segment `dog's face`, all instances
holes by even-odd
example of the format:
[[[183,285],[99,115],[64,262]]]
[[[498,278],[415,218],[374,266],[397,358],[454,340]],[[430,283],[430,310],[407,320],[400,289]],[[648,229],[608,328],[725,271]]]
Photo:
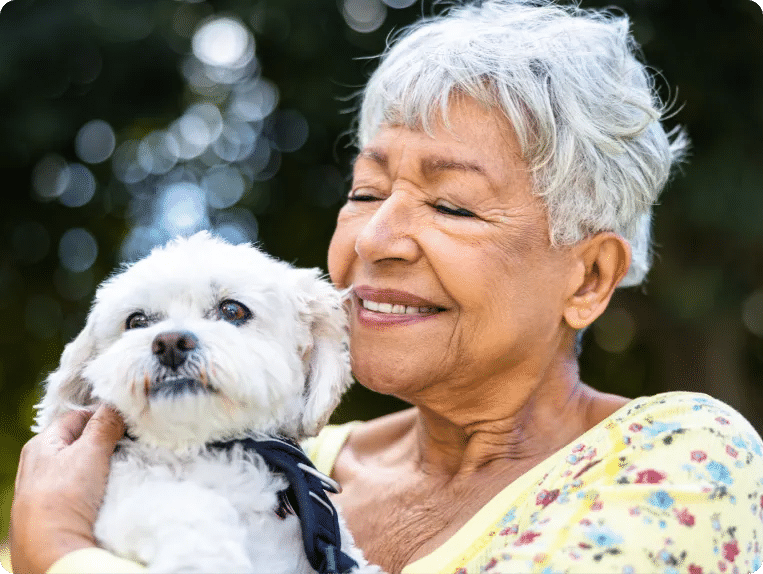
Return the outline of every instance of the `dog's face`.
[[[317,433],[351,381],[346,340],[346,325],[340,294],[313,269],[297,269],[271,258],[248,245],[231,245],[202,233],[158,249],[101,285],[83,331],[65,348],[60,367],[48,377],[45,396],[38,406],[37,430],[45,427],[59,412],[100,402],[112,403],[123,415],[132,435],[145,442],[180,449],[252,431],[277,432],[297,439]]]

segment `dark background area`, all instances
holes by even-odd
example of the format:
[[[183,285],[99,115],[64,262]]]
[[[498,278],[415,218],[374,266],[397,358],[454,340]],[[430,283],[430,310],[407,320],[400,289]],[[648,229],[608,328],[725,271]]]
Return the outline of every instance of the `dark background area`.
[[[96,285],[123,259],[132,259],[179,227],[207,226],[259,242],[270,253],[299,265],[325,267],[326,251],[349,175],[353,96],[369,75],[390,31],[440,8],[428,0],[262,0],[208,2],[164,0],[12,0],[0,14],[0,397],[0,540],[5,536],[19,449],[27,439],[42,380],[56,365],[63,347],[81,328]],[[703,391],[729,403],[763,431],[763,30],[763,12],[752,0],[622,0],[612,3],[585,0],[583,7],[613,5],[629,14],[646,60],[654,68],[662,98],[678,102],[667,126],[685,125],[694,143],[690,161],[668,187],[655,211],[656,260],[645,287],[618,291],[607,312],[586,335],[581,364],[583,380],[600,389],[633,397],[670,390]],[[400,408],[400,402],[354,386],[333,420],[365,419]],[[221,18],[255,54],[232,42],[227,55],[241,49],[243,57],[223,71],[226,54],[194,45],[203,27]],[[206,135],[206,152],[161,157],[161,133],[181,133],[185,124]],[[242,104],[234,123],[228,121],[234,100]],[[193,218],[178,217],[177,205],[190,207]],[[203,203],[206,188],[218,190],[218,196]]]

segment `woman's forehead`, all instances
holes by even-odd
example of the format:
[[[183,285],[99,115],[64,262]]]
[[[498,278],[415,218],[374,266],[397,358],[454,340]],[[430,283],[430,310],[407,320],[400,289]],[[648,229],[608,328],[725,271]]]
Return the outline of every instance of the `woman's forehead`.
[[[427,179],[434,179],[444,174],[452,174],[466,176],[480,176],[487,179],[496,188],[518,180],[528,184],[531,180],[527,164],[521,156],[519,143],[508,121],[494,109],[488,109],[478,104],[463,104],[451,108],[447,124],[441,119],[427,130],[422,127],[412,128],[405,126],[383,124],[368,143],[360,151],[355,161],[356,176],[359,168],[380,170],[388,174],[399,169],[402,164],[415,168],[420,175]]]

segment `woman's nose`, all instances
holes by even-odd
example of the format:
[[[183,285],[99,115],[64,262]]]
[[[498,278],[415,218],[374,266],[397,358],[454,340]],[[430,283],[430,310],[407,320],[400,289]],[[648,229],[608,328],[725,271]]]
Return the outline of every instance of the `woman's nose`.
[[[420,255],[420,247],[417,241],[414,208],[403,194],[393,192],[390,196],[380,202],[379,206],[370,218],[365,222],[356,239],[355,249],[360,258],[369,262],[377,262],[385,260],[397,260],[411,262],[415,261]]]

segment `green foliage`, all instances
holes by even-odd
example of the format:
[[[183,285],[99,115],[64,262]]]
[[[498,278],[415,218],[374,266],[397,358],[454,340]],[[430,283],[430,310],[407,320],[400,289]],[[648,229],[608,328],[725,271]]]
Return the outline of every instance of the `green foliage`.
[[[32,185],[35,168],[50,153],[68,162],[79,162],[74,141],[81,127],[94,118],[104,120],[114,129],[118,144],[168,127],[192,104],[201,100],[181,72],[195,29],[213,15],[231,15],[253,31],[261,74],[278,87],[280,111],[296,110],[308,123],[307,140],[296,150],[280,154],[280,168],[263,179],[246,179],[246,192],[237,204],[255,216],[259,241],[273,254],[303,266],[323,266],[352,155],[349,133],[354,93],[362,86],[390,31],[438,8],[426,0],[403,9],[388,8],[384,24],[370,32],[354,31],[343,17],[338,0],[231,0],[215,2],[166,0],[12,0],[0,13],[0,164],[3,175],[3,208],[0,212],[0,406],[0,540],[7,528],[7,502],[21,445],[28,439],[33,405],[45,374],[55,367],[63,346],[82,326],[94,288],[120,260],[120,247],[140,215],[135,191],[115,179],[109,161],[87,166],[97,183],[93,199],[81,207],[67,207],[58,200],[42,201]],[[762,429],[763,305],[757,305],[763,284],[763,12],[750,0],[707,3],[694,0],[618,0],[613,3],[631,16],[647,62],[665,75],[657,78],[664,100],[676,99],[678,112],[668,123],[686,125],[695,145],[690,162],[667,190],[655,216],[657,259],[646,290],[618,293],[606,315],[588,334],[581,362],[583,379],[600,389],[632,396],[678,389],[708,392],[732,404]],[[59,253],[61,238],[71,228],[85,228],[97,240],[98,252],[94,264],[84,271],[63,270]],[[400,407],[399,402],[356,389],[338,410],[337,420],[375,416]],[[583,6],[612,5],[591,0]],[[284,137],[273,127],[272,138]]]

